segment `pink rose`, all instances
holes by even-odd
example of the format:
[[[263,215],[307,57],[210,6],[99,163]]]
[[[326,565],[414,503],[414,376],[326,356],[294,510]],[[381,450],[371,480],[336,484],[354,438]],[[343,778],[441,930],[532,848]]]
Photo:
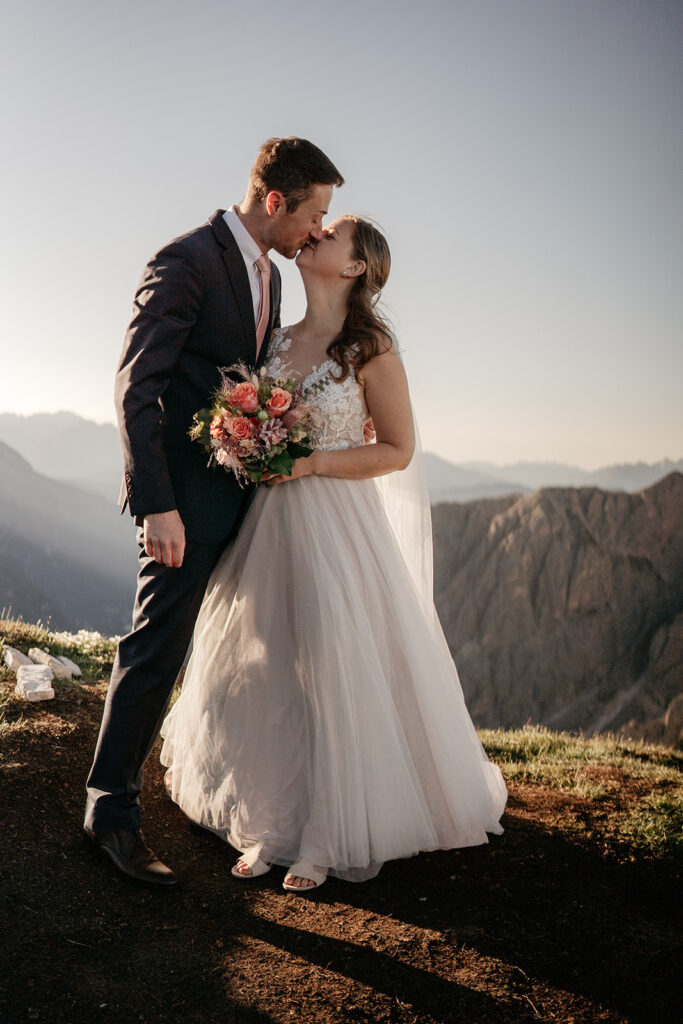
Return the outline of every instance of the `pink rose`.
[[[288,430],[303,419],[306,414],[305,411],[300,408],[296,408],[294,409],[289,409],[282,418],[282,423]]]
[[[282,415],[288,410],[292,400],[292,395],[284,389],[277,387],[273,387],[270,397],[266,403],[266,409],[271,416],[278,417]]]
[[[228,399],[232,405],[247,414],[256,412],[259,408],[258,391],[257,387],[250,381],[243,381],[232,388],[228,394]]]
[[[254,427],[250,420],[244,417],[239,417],[236,416],[225,419],[225,428],[230,435],[238,441],[247,439],[252,437],[254,433]]]

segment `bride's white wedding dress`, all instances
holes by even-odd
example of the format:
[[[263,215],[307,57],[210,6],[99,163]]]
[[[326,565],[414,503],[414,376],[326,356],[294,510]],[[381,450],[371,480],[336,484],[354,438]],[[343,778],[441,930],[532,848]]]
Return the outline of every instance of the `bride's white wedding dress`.
[[[466,709],[458,676],[432,603],[419,579],[392,515],[385,484],[392,476],[358,481],[313,476],[258,489],[235,543],[223,554],[210,579],[195,630],[194,646],[180,696],[163,723],[161,756],[169,794],[190,819],[215,831],[248,857],[290,866],[302,857],[344,879],[360,881],[376,875],[384,861],[427,851],[487,843],[487,832],[499,834],[507,793],[500,770],[488,760]],[[330,450],[364,445],[363,427],[368,414],[362,388],[352,375],[313,393],[319,419],[311,435],[315,447]],[[286,329],[273,332],[267,370],[276,375],[305,378],[307,386],[325,379],[335,365],[329,359],[312,368],[303,346],[292,345]]]

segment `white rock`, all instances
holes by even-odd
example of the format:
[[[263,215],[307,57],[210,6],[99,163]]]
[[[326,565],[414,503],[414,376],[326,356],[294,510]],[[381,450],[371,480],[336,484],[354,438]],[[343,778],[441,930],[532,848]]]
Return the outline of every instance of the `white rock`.
[[[45,651],[35,648],[29,649],[29,658],[35,663],[48,666],[52,671],[56,678],[71,679],[74,673],[59,659]]]
[[[4,664],[11,670],[16,672],[21,666],[29,665],[33,664],[30,658],[25,655],[21,652],[9,646],[4,646],[3,655]]]
[[[18,686],[16,689],[20,696],[31,702],[35,702],[54,699],[55,693],[53,687],[45,687],[39,686],[33,689],[28,689],[24,686],[20,692]]]
[[[48,684],[52,683],[54,676],[50,667],[43,664],[32,664],[27,666],[21,666],[17,673],[17,677],[18,681],[42,681]]]
[[[82,678],[82,672],[79,666],[64,655],[58,656],[58,660],[64,664],[66,668],[70,670],[73,676],[77,677]]]
[[[30,701],[48,700],[54,698],[54,690],[51,685],[53,678],[53,673],[47,665],[21,666],[17,672],[17,683],[14,691],[19,696]]]

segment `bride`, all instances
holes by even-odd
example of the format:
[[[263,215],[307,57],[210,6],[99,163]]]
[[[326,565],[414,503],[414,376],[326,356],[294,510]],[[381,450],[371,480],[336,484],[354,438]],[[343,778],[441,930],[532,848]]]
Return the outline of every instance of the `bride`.
[[[465,706],[458,676],[435,612],[431,592],[431,536],[426,497],[413,483],[420,470],[406,376],[389,329],[374,307],[389,274],[390,254],[383,235],[367,221],[345,215],[328,226],[320,243],[304,245],[296,260],[306,288],[307,311],[298,325],[273,331],[266,365],[268,373],[314,384],[315,423],[309,432],[314,453],[296,462],[291,477],[278,476],[259,487],[235,542],[222,556],[210,579],[195,629],[194,647],[180,696],[161,725],[167,792],[192,821],[214,831],[242,853],[231,873],[244,880],[266,873],[274,863],[290,867],[283,888],[299,893],[319,886],[328,874],[354,882],[374,877],[386,860],[487,842],[487,832],[499,834],[507,793],[500,770],[488,760]],[[365,445],[363,427],[371,415],[377,443]]]

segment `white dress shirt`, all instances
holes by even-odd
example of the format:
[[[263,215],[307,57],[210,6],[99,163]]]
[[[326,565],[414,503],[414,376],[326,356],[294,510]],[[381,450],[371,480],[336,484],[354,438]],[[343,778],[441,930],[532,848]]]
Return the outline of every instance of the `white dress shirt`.
[[[233,236],[239,248],[247,270],[252,296],[254,316],[254,321],[257,325],[260,305],[261,277],[260,271],[256,265],[256,261],[262,254],[262,250],[241,222],[234,205],[224,212],[223,217]]]

